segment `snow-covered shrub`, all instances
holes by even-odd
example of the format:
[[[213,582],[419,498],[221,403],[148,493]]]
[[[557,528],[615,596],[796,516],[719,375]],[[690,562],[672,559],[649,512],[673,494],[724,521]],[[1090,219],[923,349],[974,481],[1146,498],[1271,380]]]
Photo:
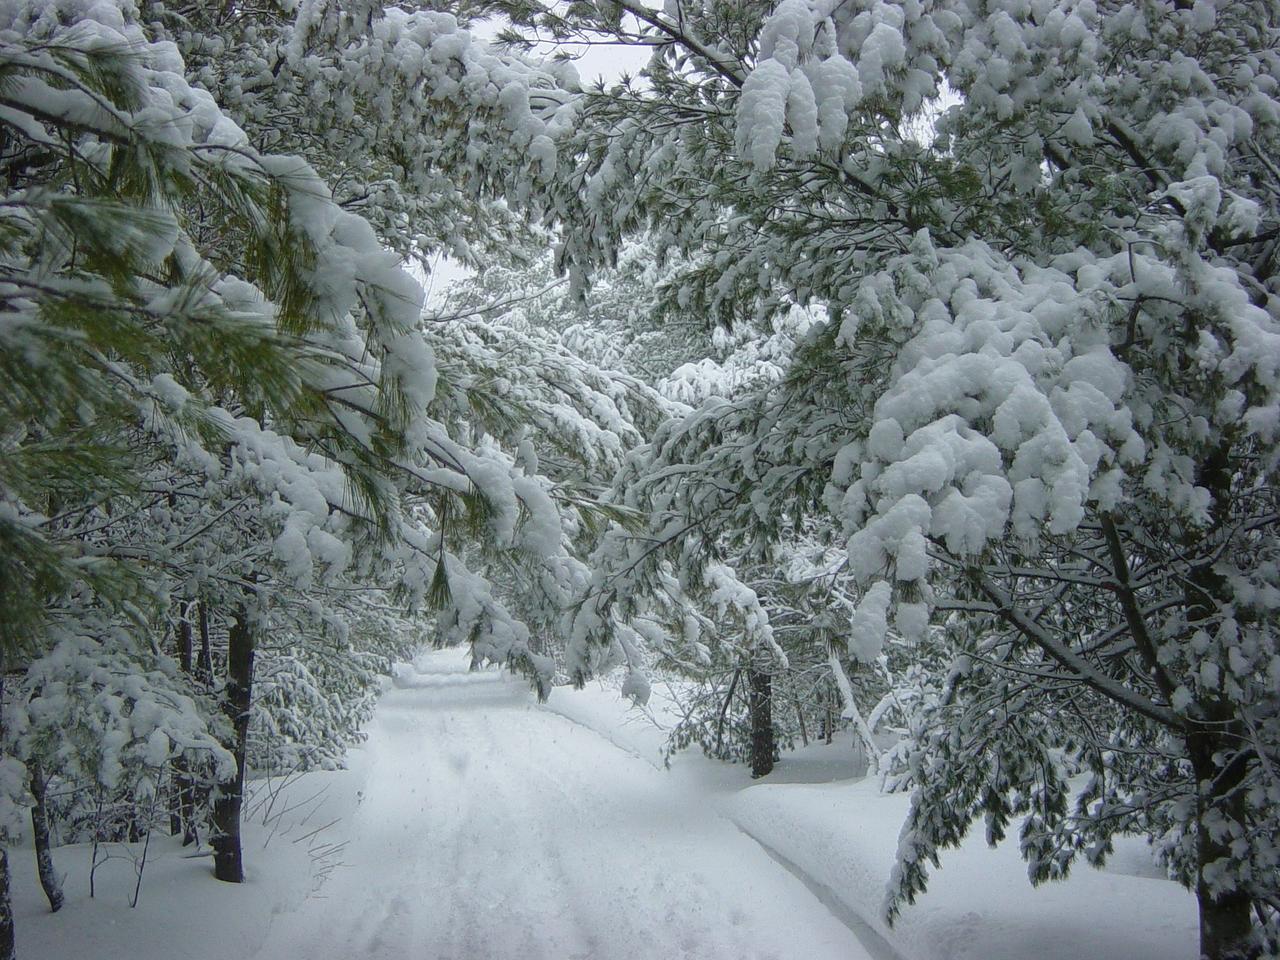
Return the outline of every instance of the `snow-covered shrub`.
[[[208,789],[231,776],[235,768],[217,710],[209,697],[196,689],[169,658],[132,650],[117,636],[107,643],[82,636],[67,636],[29,666],[21,683],[9,689],[11,701],[6,718],[9,755],[38,765],[52,783],[54,828],[63,820],[62,842],[84,839],[118,839],[119,828],[139,824],[143,811],[156,809],[153,800],[179,774]]]

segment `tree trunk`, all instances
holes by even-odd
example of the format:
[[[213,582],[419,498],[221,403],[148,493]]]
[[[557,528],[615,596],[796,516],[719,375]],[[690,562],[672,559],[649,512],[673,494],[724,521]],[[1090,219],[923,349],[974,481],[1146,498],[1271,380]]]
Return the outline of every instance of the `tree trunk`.
[[[213,675],[207,605],[204,600],[197,601],[200,637],[200,649],[196,660],[194,677],[197,681],[207,687],[211,684]]]
[[[834,692],[828,687],[822,694],[823,714],[822,736],[826,744],[829,745],[833,744],[835,721],[833,708]]]
[[[1207,878],[1213,874],[1215,861],[1231,859],[1231,836],[1215,836],[1214,826],[1226,819],[1244,826],[1247,822],[1242,784],[1248,765],[1238,758],[1224,768],[1214,761],[1214,755],[1228,751],[1218,731],[1198,731],[1187,736],[1193,770],[1198,784],[1196,837],[1197,875],[1196,893],[1199,911],[1200,956],[1209,960],[1258,960],[1262,955],[1260,943],[1254,938],[1251,896],[1245,891],[1235,890],[1214,894]]]
[[[181,788],[175,775],[169,790],[169,836],[175,836],[183,832],[183,824],[181,808]]]
[[[56,912],[64,905],[64,895],[60,880],[55,869],[51,851],[50,832],[46,798],[46,782],[43,771],[38,762],[31,760],[28,765],[30,777],[30,788],[34,803],[31,810],[34,849],[39,880],[52,912]]]
[[[185,604],[181,618],[178,622],[178,642],[180,665],[184,674],[191,676],[193,672],[193,636],[192,625],[189,618],[190,614],[190,604]]]
[[[236,759],[236,775],[231,782],[222,784],[212,809],[215,877],[222,881],[240,883],[244,880],[240,832],[245,776],[255,639],[246,611],[242,606],[229,632],[227,677],[222,699],[222,709],[234,726],[234,742],[228,745]]]
[[[15,960],[15,930],[10,891],[10,872],[6,847],[0,844],[0,960]]]
[[[1247,891],[1235,890],[1214,894],[1206,877],[1214,876],[1217,861],[1232,861],[1231,838],[1222,829],[1223,821],[1236,824],[1246,834],[1250,827],[1244,786],[1251,762],[1240,746],[1248,741],[1237,714],[1238,707],[1220,696],[1208,695],[1197,698],[1201,718],[1186,737],[1187,749],[1197,784],[1196,835],[1197,878],[1196,891],[1199,910],[1200,954],[1210,960],[1255,960],[1263,955],[1260,942],[1253,936],[1253,900]],[[1192,565],[1186,580],[1184,599],[1188,630],[1213,629],[1214,616],[1233,599],[1232,591],[1219,571],[1206,559]],[[1197,482],[1212,494],[1213,532],[1222,530],[1230,524],[1232,467],[1230,438],[1225,438],[1197,468]],[[1201,546],[1194,533],[1184,538],[1184,544],[1193,549]]]
[[[173,763],[173,794],[170,815],[170,835],[182,834],[184,846],[199,842],[195,824],[195,785],[189,773],[185,756],[179,755]],[[196,667],[191,615],[199,601],[184,604],[178,627],[179,654],[182,671],[188,676],[194,676]],[[207,656],[208,636],[207,617],[202,626],[202,657]]]
[[[10,890],[10,872],[6,845],[0,841],[0,960],[15,960],[15,929]],[[0,702],[3,702],[4,676],[4,657],[0,653]],[[2,715],[0,713],[0,742],[3,742],[4,733]]]
[[[771,675],[752,669],[748,669],[748,708],[751,732],[751,768],[753,778],[764,777],[774,768],[775,744],[772,718]]]

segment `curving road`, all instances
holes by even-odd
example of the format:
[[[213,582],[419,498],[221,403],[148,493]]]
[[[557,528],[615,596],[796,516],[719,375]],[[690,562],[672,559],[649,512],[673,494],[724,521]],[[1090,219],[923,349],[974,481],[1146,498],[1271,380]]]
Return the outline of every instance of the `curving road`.
[[[343,863],[299,909],[275,917],[258,955],[262,960],[377,960],[675,960],[862,960],[871,956],[851,931],[804,886],[751,840],[666,775],[581,726],[531,704],[528,690],[499,674],[463,674],[456,659],[429,659],[435,673],[410,674],[384,696],[371,727],[364,797],[349,821]]]

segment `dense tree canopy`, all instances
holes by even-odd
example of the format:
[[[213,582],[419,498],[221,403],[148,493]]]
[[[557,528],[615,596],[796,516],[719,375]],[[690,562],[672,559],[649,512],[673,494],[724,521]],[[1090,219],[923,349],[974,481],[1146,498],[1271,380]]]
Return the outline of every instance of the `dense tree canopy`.
[[[131,825],[162,791],[174,791],[193,838],[209,816],[219,877],[240,880],[239,807],[246,772],[335,763],[368,715],[380,673],[424,639],[471,642],[477,662],[512,663],[548,690],[555,661],[533,647],[585,578],[573,544],[591,530],[590,489],[572,470],[539,471],[520,446],[556,446],[591,465],[637,442],[627,402],[647,403],[643,389],[585,365],[561,371],[559,394],[502,386],[503,366],[478,333],[458,325],[434,330],[422,324],[422,289],[404,270],[401,255],[464,239],[468,230],[365,218],[352,198],[333,192],[326,177],[351,181],[350,160],[310,140],[305,129],[230,92],[248,82],[238,71],[276,56],[263,97],[287,98],[290,83],[317,101],[305,114],[324,119],[329,93],[302,78],[319,55],[346,62],[349,20],[246,10],[199,5],[187,12],[129,5],[34,3],[4,13],[5,315],[0,417],[6,425],[0,525],[5,669],[23,676],[10,690],[4,731],[7,754],[28,764],[5,766],[6,814],[30,805],[47,844],[46,788],[54,780],[94,810],[119,807]],[[385,190],[407,190],[433,210],[449,208],[401,169]],[[346,134],[377,143],[376,114],[346,115]],[[519,572],[496,588],[484,573],[494,565]],[[485,221],[484,237],[507,239],[508,228]]]
[[[696,265],[679,288],[687,307],[729,323],[795,300],[824,302],[832,320],[812,332],[784,381],[718,410],[708,406],[655,442],[652,468],[626,485],[662,503],[651,541],[627,541],[593,598],[591,624],[634,615],[633,587],[653,589],[665,562],[697,580],[701,558],[735,537],[750,555],[777,557],[800,518],[825,515],[844,536],[848,569],[863,591],[845,636],[855,658],[874,662],[888,633],[921,643],[940,630],[952,650],[945,695],[932,706],[909,763],[918,789],[891,905],[923,888],[925,864],[983,814],[994,839],[1016,815],[1035,881],[1063,874],[1079,852],[1100,861],[1116,831],[1146,831],[1202,899],[1202,949],[1211,956],[1250,954],[1255,919],[1275,936],[1276,656],[1274,585],[1277,392],[1276,250],[1276,24],[1268,4],[832,4],[788,2],[776,6],[572,5],[566,10],[511,4],[513,18],[566,37],[585,31],[655,46],[647,87],[586,98],[577,137],[561,149],[567,184],[583,183],[556,211],[573,227],[564,249],[571,265],[606,259],[618,236],[645,225]],[[949,89],[957,98],[927,139],[909,121]],[[1093,774],[1078,796],[1066,784],[1077,764]]]
[[[0,619],[9,667],[26,674],[4,731],[10,759],[112,789],[126,759],[194,781],[224,778],[229,753],[244,777],[253,651],[259,652],[258,763],[337,758],[365,715],[378,666],[422,637],[472,643],[477,659],[514,663],[540,686],[627,662],[629,691],[642,696],[654,664],[715,684],[711,713],[746,670],[752,707],[816,670],[873,754],[887,692],[907,736],[882,763],[915,793],[886,907],[896,913],[979,816],[993,842],[1014,825],[1034,883],[1063,876],[1079,856],[1099,864],[1121,832],[1150,836],[1173,876],[1197,890],[1205,956],[1257,957],[1280,938],[1280,666],[1275,474],[1280,451],[1280,23],[1264,0],[1005,0],[698,2],[488,0],[462,4],[32,2],[0,15],[3,318],[0,360]],[[129,696],[182,698],[184,722],[133,730],[140,747],[96,768],[51,752],[40,724],[57,684],[94,684],[89,659],[131,663],[148,682]],[[652,52],[641,77],[586,88],[566,60],[537,60],[534,39],[639,44]],[[495,269],[434,317],[401,264],[439,252]],[[195,631],[228,653],[226,678],[201,675]],[[486,16],[511,22],[497,47],[473,39],[466,26]],[[22,807],[30,774],[7,760],[9,795]]]

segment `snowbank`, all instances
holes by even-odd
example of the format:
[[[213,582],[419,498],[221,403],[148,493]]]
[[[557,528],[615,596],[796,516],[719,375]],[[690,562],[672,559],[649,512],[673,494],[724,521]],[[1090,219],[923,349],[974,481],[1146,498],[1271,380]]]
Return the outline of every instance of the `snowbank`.
[[[1032,888],[1014,841],[987,848],[979,830],[956,851],[949,851],[933,873],[928,892],[904,910],[891,930],[881,918],[885,887],[892,868],[898,835],[909,805],[908,795],[882,795],[873,779],[824,785],[770,784],[767,779],[724,799],[726,815],[767,848],[778,852],[813,883],[831,891],[841,904],[884,937],[904,960],[1174,960],[1197,957],[1197,916],[1193,895],[1163,878],[1128,875],[1079,864],[1067,881]],[[1142,867],[1141,844],[1121,847],[1120,867],[1137,873]]]
[[[52,917],[40,894],[30,849],[11,850],[20,956],[56,960],[86,957],[174,960],[408,955],[411,946],[453,944],[430,955],[462,960],[509,960],[525,920],[563,913],[538,942],[593,942],[589,960],[645,956],[640,932],[663,928],[665,911],[680,911],[690,945],[671,956],[749,956],[764,950],[745,916],[770,914],[767,931],[807,916],[808,935],[788,940],[794,952],[763,951],[778,960],[828,955],[848,932],[873,960],[1187,960],[1197,956],[1194,897],[1161,876],[1141,840],[1122,843],[1104,872],[1080,865],[1068,881],[1032,889],[1013,842],[988,850],[979,834],[945,856],[925,895],[890,928],[880,919],[884,894],[909,797],[881,794],[874,780],[852,778],[857,758],[847,741],[788,753],[770,777],[752,783],[745,768],[682,753],[662,775],[664,726],[676,715],[673,692],[657,684],[650,711],[635,710],[607,683],[555,691],[548,705],[536,705],[521,682],[493,671],[471,674],[458,654],[434,653],[398,670],[365,745],[351,753],[349,771],[307,773],[284,786],[260,784],[245,829],[248,881],[240,886],[213,882],[210,860],[191,860],[173,838],[153,838],[137,909],[128,909],[139,845],[117,845],[97,873],[97,897],[88,899],[89,846],[55,849],[56,866],[66,872],[67,907]],[[510,919],[506,934],[484,936],[474,913],[500,904]],[[788,886],[773,865],[799,879],[807,890]],[[617,911],[618,884],[625,887],[627,910]],[[496,883],[493,900],[472,894]],[[337,936],[342,917],[359,926]]]
[[[315,772],[280,781],[256,781],[245,809],[244,844],[247,877],[242,885],[215,882],[210,857],[196,857],[175,838],[154,834],[149,844],[136,908],[130,909],[137,877],[135,869],[143,844],[102,844],[98,857],[111,856],[94,872],[95,897],[89,898],[90,843],[55,847],[55,867],[64,875],[65,907],[52,915],[39,889],[32,850],[19,847],[10,850],[18,955],[29,960],[78,960],[82,958],[145,960],[203,960],[254,956],[274,917],[294,911],[306,900],[325,897],[328,880],[343,858],[343,839],[353,812],[361,800],[367,759],[361,749],[350,753],[349,770]]]
[[[856,755],[848,743],[818,744],[786,754],[770,776],[753,783],[744,767],[720,764],[688,752],[672,762],[673,791],[691,789],[711,794],[725,816],[760,844],[774,860],[797,876],[874,951],[890,960],[1193,960],[1198,954],[1197,912],[1193,895],[1164,877],[1141,839],[1121,838],[1106,870],[1079,863],[1067,881],[1033,888],[1016,847],[1016,833],[995,849],[987,848],[979,827],[957,851],[948,851],[933,874],[928,892],[905,908],[891,929],[882,919],[885,890],[894,862],[898,837],[908,810],[910,794],[882,794],[875,778],[855,779]],[[635,709],[604,683],[579,691],[558,689],[545,707],[588,727],[626,751],[660,764],[663,732],[653,721],[668,719],[675,709],[656,690],[651,715]]]

